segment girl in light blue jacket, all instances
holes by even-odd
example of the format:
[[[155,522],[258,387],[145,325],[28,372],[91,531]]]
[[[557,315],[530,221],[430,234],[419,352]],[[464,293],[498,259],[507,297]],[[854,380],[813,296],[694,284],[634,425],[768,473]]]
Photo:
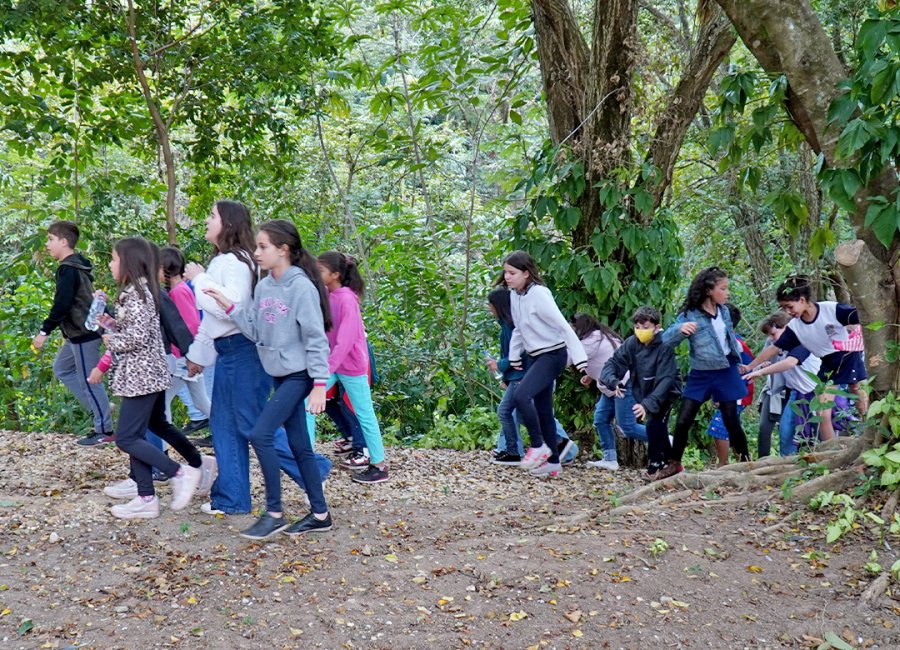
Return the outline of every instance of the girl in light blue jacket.
[[[674,429],[673,456],[656,475],[657,480],[683,472],[681,461],[687,443],[688,433],[703,403],[709,398],[718,403],[731,446],[741,462],[750,460],[746,437],[740,422],[737,402],[747,394],[747,387],[740,377],[741,349],[736,339],[728,310],[725,306],[729,299],[728,275],[717,267],[710,267],[700,272],[691,283],[685,302],[673,325],[666,330],[663,340],[675,346],[685,339],[689,339],[689,354],[690,368],[677,421]]]

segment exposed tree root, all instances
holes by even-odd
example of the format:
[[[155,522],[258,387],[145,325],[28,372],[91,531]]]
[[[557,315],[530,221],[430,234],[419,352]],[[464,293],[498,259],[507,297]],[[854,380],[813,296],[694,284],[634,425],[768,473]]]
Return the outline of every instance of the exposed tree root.
[[[793,493],[793,500],[803,503],[807,502],[820,491],[829,491],[840,492],[852,486],[856,481],[860,473],[860,468],[852,468],[841,470],[825,475],[820,476],[794,488]]]
[[[881,518],[886,521],[889,521],[892,517],[898,505],[898,501],[900,501],[900,488],[898,488],[890,495],[881,512]]]
[[[871,427],[857,438],[835,438],[820,444],[815,450],[799,456],[783,457],[766,457],[756,461],[732,464],[699,473],[681,473],[639,488],[621,498],[621,505],[610,512],[614,516],[656,509],[660,507],[683,502],[693,506],[697,502],[690,500],[694,491],[726,490],[739,492],[715,501],[704,502],[705,505],[755,505],[773,498],[773,491],[778,490],[790,479],[798,484],[779,497],[804,504],[820,491],[844,491],[857,481],[862,469],[861,453],[872,446],[876,433]],[[830,470],[827,474],[802,482],[811,467]],[[897,509],[900,494],[894,494],[886,506],[887,518]]]
[[[890,582],[890,572],[884,571],[868,586],[861,596],[858,606],[861,608],[871,607],[874,603],[886,590]]]

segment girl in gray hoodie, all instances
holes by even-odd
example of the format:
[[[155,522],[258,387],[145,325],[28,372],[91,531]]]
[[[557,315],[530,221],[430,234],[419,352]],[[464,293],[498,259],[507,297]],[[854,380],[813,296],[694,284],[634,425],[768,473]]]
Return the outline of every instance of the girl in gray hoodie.
[[[250,433],[250,441],[258,457],[265,483],[267,510],[253,526],[241,532],[242,536],[252,539],[267,539],[282,531],[293,535],[330,530],[332,519],[325,501],[321,478],[308,431],[304,403],[308,399],[308,410],[315,415],[325,408],[325,387],[329,374],[328,365],[329,345],[325,333],[332,323],[328,299],[314,259],[303,246],[295,225],[283,219],[261,224],[256,240],[255,258],[260,268],[270,273],[256,285],[253,304],[246,307],[233,303],[216,289],[203,289],[213,297],[250,340],[255,341],[264,370],[273,377],[275,390]],[[281,505],[280,465],[274,443],[275,430],[283,425],[308,493],[311,511],[306,517],[289,526]]]

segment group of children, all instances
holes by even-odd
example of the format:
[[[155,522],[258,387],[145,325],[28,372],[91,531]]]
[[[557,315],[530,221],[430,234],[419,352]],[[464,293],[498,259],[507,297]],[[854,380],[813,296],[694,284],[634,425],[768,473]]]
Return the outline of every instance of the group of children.
[[[553,388],[567,361],[582,373],[581,384],[588,386],[595,382],[600,394],[593,418],[604,456],[588,465],[607,470],[619,469],[613,418],[625,436],[648,443],[648,479],[661,480],[683,471],[682,460],[691,429],[704,402],[711,400],[718,407],[711,430],[715,438],[726,438],[717,448],[720,464],[728,463],[729,447],[741,462],[751,458],[740,416],[754,379],[763,376],[780,379],[781,384],[766,383],[766,420],[777,402],[782,456],[796,453],[796,438],[833,437],[832,406],[839,387],[852,391],[858,413],[865,414],[869,402],[861,383],[867,377],[858,336],[859,317],[855,307],[834,302],[815,302],[808,278],[791,277],[778,288],[776,297],[782,310],[769,316],[760,327],[770,342],[755,359],[733,329],[740,313],[729,304],[728,274],[715,266],[703,270],[694,278],[673,324],[663,331],[659,311],[647,305],[632,314],[633,334],[624,339],[589,315],[579,313],[568,323],[563,317],[530,255],[519,250],[506,257],[500,291],[508,292],[512,307],[509,319],[498,308],[497,290],[491,293],[488,306],[501,325],[501,358],[487,363],[492,370],[501,369],[505,393],[497,410],[506,446],[494,452],[494,463],[522,466],[535,476],[557,476],[562,469],[554,447]],[[683,384],[674,351],[685,339],[689,345],[689,371]],[[510,424],[516,412],[527,429],[530,445],[523,457],[518,450],[518,428]],[[669,413],[680,398],[672,437],[668,431]],[[817,379],[825,384],[825,390],[817,392]],[[771,435],[771,426],[760,434]]]
[[[340,422],[350,430],[359,429],[365,446],[342,445],[335,452],[349,456],[341,465],[356,483],[379,483],[389,479],[382,440],[369,389],[370,361],[360,307],[364,286],[353,258],[333,250],[314,258],[304,247],[294,224],[280,219],[262,224],[255,235],[247,206],[234,201],[218,201],[206,222],[206,237],[214,251],[208,270],[196,263],[186,264],[180,251],[170,246],[162,250],[139,236],[117,241],[108,267],[119,289],[114,303],[100,319],[101,334],[84,325],[94,296],[90,263],[75,251],[80,231],[73,222],[56,222],[48,228],[47,251],[60,262],[53,308],[32,345],[39,350],[54,327],[61,326],[65,340],[53,368],[57,375],[96,418],[89,444],[113,442],[130,457],[129,477],[103,490],[109,497],[129,500],[110,509],[114,516],[125,519],[158,517],[160,509],[153,482],[153,469],[172,482],[172,510],[185,508],[195,493],[210,494],[201,509],[208,514],[250,513],[249,446],[254,448],[262,470],[266,495],[266,511],[241,535],[262,540],[279,533],[299,534],[329,530],[333,521],[322,490],[333,463],[314,451],[314,415],[324,412],[329,389],[341,388]],[[182,382],[192,387],[193,404],[209,417],[215,457],[205,455],[171,423],[171,399]],[[285,471],[305,492],[311,512],[292,524],[282,510],[280,472]],[[101,377],[109,370],[111,392],[122,399],[114,433]],[[182,456],[187,463],[179,465],[150,440],[156,435]],[[197,377],[212,365],[215,377],[210,401]]]

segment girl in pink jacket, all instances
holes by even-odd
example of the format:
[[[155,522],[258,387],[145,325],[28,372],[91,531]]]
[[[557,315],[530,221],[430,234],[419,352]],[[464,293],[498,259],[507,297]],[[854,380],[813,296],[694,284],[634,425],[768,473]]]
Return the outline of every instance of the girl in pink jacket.
[[[339,381],[349,398],[361,427],[369,454],[368,458],[361,454],[351,454],[340,466],[346,469],[364,469],[352,475],[352,480],[361,483],[374,483],[387,481],[389,477],[385,460],[385,454],[381,431],[375,413],[369,385],[369,359],[365,331],[361,316],[360,302],[364,292],[364,282],[359,272],[355,259],[337,251],[329,251],[318,256],[318,264],[323,282],[328,289],[333,321],[333,328],[326,333],[330,344],[328,389]]]

